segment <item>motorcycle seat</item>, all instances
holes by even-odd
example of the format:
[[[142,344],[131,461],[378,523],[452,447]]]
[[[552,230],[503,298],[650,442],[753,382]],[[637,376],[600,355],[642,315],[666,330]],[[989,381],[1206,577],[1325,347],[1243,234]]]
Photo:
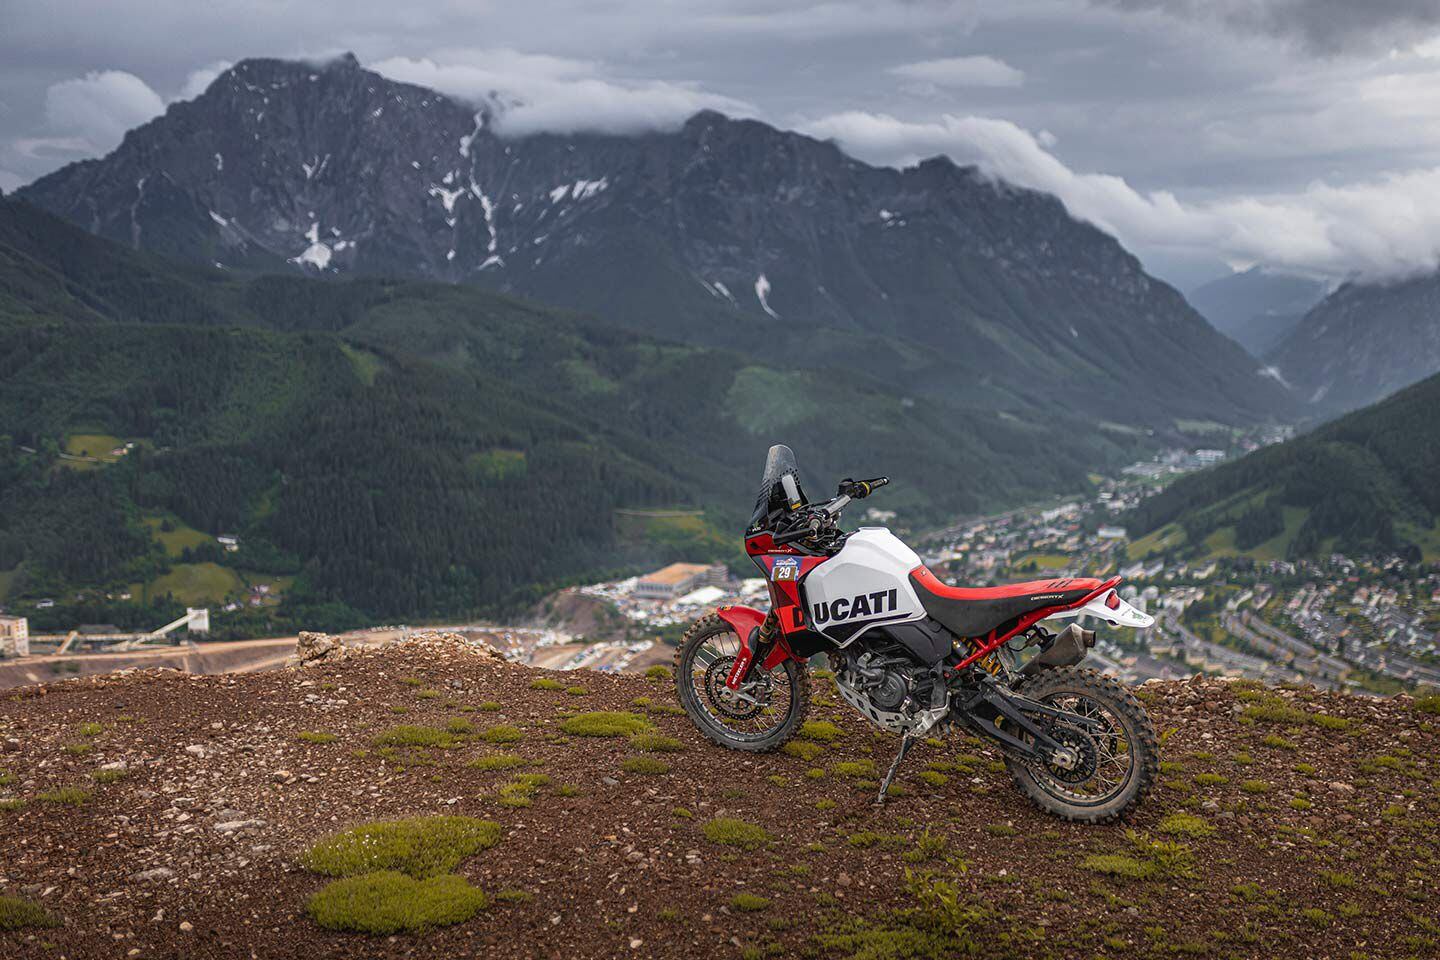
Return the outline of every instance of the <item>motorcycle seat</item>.
[[[1044,608],[1063,608],[1073,605],[1102,586],[1102,581],[1094,578],[1063,578],[1031,581],[983,588],[952,587],[945,584],[923,565],[910,572],[909,579],[926,613],[959,637],[981,637],[1010,621]]]

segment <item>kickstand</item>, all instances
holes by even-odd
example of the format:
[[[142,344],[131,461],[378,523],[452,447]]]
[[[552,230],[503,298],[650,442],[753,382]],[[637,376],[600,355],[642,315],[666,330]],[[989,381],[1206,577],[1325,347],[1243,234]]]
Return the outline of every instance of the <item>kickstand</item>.
[[[887,792],[896,775],[898,769],[914,744],[914,738],[907,733],[902,739],[901,746],[882,783],[875,801],[877,805],[884,804]]]

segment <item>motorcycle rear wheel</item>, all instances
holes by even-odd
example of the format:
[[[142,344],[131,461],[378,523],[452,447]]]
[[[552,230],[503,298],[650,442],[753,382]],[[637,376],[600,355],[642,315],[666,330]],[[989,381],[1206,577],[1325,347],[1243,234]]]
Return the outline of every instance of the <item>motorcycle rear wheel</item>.
[[[740,640],[729,624],[713,613],[698,619],[685,634],[675,654],[675,681],[679,701],[694,724],[709,740],[727,749],[760,753],[777,750],[794,736],[804,721],[810,698],[808,670],[804,664],[790,659],[768,671],[756,663],[742,693],[749,700],[738,697],[724,686],[724,680],[740,649]]]
[[[1050,728],[1051,735],[1077,747],[1082,756],[1082,767],[1076,771],[1064,771],[1039,761],[1007,756],[1005,761],[1019,790],[1039,809],[1066,820],[1094,824],[1110,823],[1125,816],[1143,800],[1159,774],[1159,746],[1154,727],[1140,702],[1120,683],[1091,669],[1072,666],[1044,671],[1024,684],[1018,692],[1031,699],[1090,717],[1104,724],[1103,732],[1093,734],[1057,721]]]

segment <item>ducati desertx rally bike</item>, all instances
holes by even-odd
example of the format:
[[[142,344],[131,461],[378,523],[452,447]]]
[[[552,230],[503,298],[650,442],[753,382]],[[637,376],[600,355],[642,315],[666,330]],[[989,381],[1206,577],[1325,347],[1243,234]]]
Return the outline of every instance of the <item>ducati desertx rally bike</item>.
[[[1142,800],[1159,773],[1156,730],[1140,704],[1118,681],[1079,666],[1096,636],[1074,622],[1053,633],[1044,622],[1086,616],[1117,626],[1148,628],[1154,620],[1118,596],[1120,579],[1062,578],[983,588],[948,587],[924,566],[917,554],[884,527],[863,527],[846,534],[836,523],[845,507],[887,483],[887,478],[841,481],[836,497],[818,504],[806,500],[791,449],[772,446],[745,543],[748,554],[766,576],[772,607],[768,613],[745,606],[724,606],[691,625],[675,655],[679,702],[703,734],[722,747],[749,752],[773,752],[793,737],[805,719],[809,696],[808,659],[825,653],[839,694],[872,723],[903,738],[875,801],[881,803],[903,760],[918,738],[953,727],[964,728],[998,748],[1018,788],[1040,809],[1068,820],[1099,824],[1121,818]]]

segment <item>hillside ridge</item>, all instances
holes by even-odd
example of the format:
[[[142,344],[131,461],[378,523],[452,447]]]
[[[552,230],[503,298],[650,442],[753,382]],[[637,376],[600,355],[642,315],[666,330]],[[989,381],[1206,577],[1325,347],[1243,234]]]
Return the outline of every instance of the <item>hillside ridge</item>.
[[[67,957],[136,950],[134,956],[273,957],[637,956],[996,957],[1142,956],[1419,957],[1435,949],[1437,800],[1437,704],[1401,696],[1384,700],[1196,678],[1138,688],[1163,737],[1164,782],[1126,825],[1093,829],[1047,819],[1024,803],[992,756],[959,734],[924,744],[901,771],[899,793],[877,810],[867,781],[889,761],[894,742],[871,734],[819,674],[813,721],[792,752],[741,758],[707,745],[676,707],[668,678],[535,671],[434,638],[269,674],[188,677],[148,672],[23,687],[0,700],[0,897],[21,897],[59,926],[0,931],[0,955],[27,955],[43,945]],[[477,818],[493,847],[457,857],[453,872],[486,893],[489,905],[471,918],[417,935],[376,936],[322,931],[306,913],[306,900],[327,885],[307,850],[324,838],[370,822],[439,815]],[[625,723],[583,717],[598,710],[621,714]]]

